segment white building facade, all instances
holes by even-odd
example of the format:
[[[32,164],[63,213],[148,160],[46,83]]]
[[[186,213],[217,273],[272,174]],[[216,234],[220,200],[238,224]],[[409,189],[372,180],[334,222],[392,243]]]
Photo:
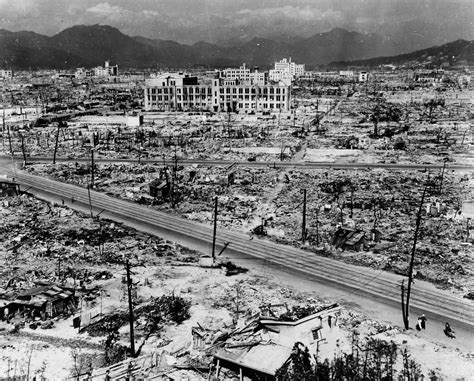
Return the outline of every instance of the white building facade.
[[[7,70],[1,69],[0,72],[0,78],[3,79],[12,79],[13,75],[12,70]]]
[[[246,67],[245,62],[241,67],[237,68],[228,68],[223,70],[221,74],[226,78],[232,80],[239,80],[242,84],[253,85],[265,85],[268,80],[268,74],[265,72],[260,72],[256,69],[253,71]]]
[[[282,84],[274,85],[267,84],[263,85],[253,84],[247,84],[237,79],[224,78],[219,75],[212,79],[211,83],[199,83],[197,77],[193,77],[180,73],[168,73],[155,78],[147,79],[145,83],[144,100],[146,110],[179,111],[199,110],[200,111],[227,112],[276,111],[286,112],[290,110],[291,98],[291,92],[290,87]]]
[[[304,76],[305,70],[305,64],[297,64],[291,61],[291,58],[288,59],[284,58],[274,64],[274,69],[269,71],[269,76],[270,80],[277,82],[278,81],[282,81],[287,82],[288,78],[294,79],[299,77]]]

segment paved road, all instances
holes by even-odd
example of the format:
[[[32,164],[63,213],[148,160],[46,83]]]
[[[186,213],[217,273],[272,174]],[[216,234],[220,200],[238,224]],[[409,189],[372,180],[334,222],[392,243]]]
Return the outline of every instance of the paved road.
[[[390,169],[410,169],[414,170],[435,169],[441,169],[444,164],[408,164],[386,163],[341,163],[319,162],[281,162],[257,161],[253,162],[249,161],[211,160],[205,160],[192,159],[188,160],[178,160],[179,165],[227,166],[234,165],[249,167],[277,167],[307,169],[317,169],[326,168],[351,170],[352,169],[369,169],[373,168]],[[118,158],[110,159],[98,157],[93,159],[97,163],[138,163],[138,159],[122,159]],[[445,169],[459,171],[470,170],[474,170],[474,166],[452,163],[448,163]],[[151,163],[174,165],[174,160],[170,159],[142,159],[139,162],[144,163],[153,164]],[[90,162],[89,158],[78,158],[58,157],[56,162]],[[52,163],[53,157],[28,157],[28,162],[37,162]],[[15,161],[23,162],[23,157],[19,156],[14,156]],[[0,156],[0,159],[9,159],[9,156]]]
[[[356,292],[358,296],[368,299],[376,306],[390,305],[391,307],[400,305],[400,287],[403,277],[395,274],[347,264],[329,258],[321,257],[307,251],[258,239],[250,240],[247,234],[218,228],[217,241],[217,251],[227,242],[231,242],[226,252],[244,258],[252,258],[291,270],[313,279],[324,282],[325,285],[350,292]],[[101,216],[138,224],[148,231],[190,247],[203,249],[210,253],[210,244],[212,240],[212,227],[154,210],[148,207],[117,199],[91,190],[91,203],[95,214],[101,210]],[[468,332],[474,331],[474,303],[445,291],[437,289],[427,282],[416,280],[412,292],[411,312],[412,322],[417,314],[429,312],[431,317],[435,317],[440,321],[449,321]],[[88,191],[83,188],[19,172],[14,173],[4,166],[3,172],[15,177],[23,189],[44,197],[51,196],[63,198],[69,204],[74,197],[74,204],[81,204],[84,208],[89,204]]]

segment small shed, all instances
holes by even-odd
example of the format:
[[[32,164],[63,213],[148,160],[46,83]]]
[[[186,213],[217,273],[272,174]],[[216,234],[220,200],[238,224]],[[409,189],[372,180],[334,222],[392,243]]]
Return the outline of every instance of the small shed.
[[[156,179],[149,183],[149,193],[151,197],[164,199],[168,197],[169,196],[170,188],[168,182],[160,179]]]
[[[0,197],[15,196],[19,195],[20,193],[20,185],[14,181],[6,178],[0,178]]]
[[[75,308],[76,302],[73,292],[65,288],[52,284],[41,284],[39,286],[20,293],[16,297],[9,305],[9,314],[19,315],[28,313],[32,316],[41,316],[43,319],[52,318]]]
[[[341,249],[346,250],[360,251],[363,247],[366,242],[365,232],[360,230],[346,227],[341,227],[335,232],[332,244],[337,248],[343,248]]]

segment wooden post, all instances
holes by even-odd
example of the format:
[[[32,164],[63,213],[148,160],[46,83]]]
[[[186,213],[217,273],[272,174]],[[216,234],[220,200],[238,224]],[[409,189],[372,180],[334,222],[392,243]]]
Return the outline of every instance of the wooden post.
[[[27,159],[26,156],[25,146],[24,142],[24,138],[23,134],[20,133],[19,135],[21,140],[21,145],[22,151],[24,162],[24,166],[26,166]]]
[[[14,152],[13,152],[11,136],[10,126],[8,124],[7,129],[9,145],[10,152],[13,157]]]
[[[90,188],[89,184],[87,187],[88,193],[88,197],[90,209],[90,215],[92,219],[93,217],[93,213],[91,199]]]
[[[411,287],[413,279],[413,272],[414,260],[416,251],[416,247],[417,241],[421,220],[422,209],[426,193],[427,186],[425,186],[417,215],[413,244],[410,262],[409,269],[408,278],[407,293],[406,298],[404,315],[403,316],[405,329],[409,329],[409,306],[411,290]]]
[[[58,146],[59,139],[60,127],[60,123],[62,122],[58,122],[58,126],[56,134],[55,143],[54,151],[53,156],[53,164],[56,164],[56,158]]]
[[[306,238],[306,199],[307,193],[306,189],[303,189],[303,210],[302,229],[302,241],[304,245]]]
[[[215,253],[216,239],[217,227],[217,223],[218,203],[218,199],[216,195],[215,199],[214,212],[214,223],[213,234],[212,253],[212,258],[214,264],[215,258]]]
[[[94,166],[95,168],[94,161],[94,147],[91,147],[91,176],[90,187],[93,188],[94,188],[94,177],[95,173]]]
[[[130,334],[130,349],[131,357],[135,357],[135,353],[134,332],[134,317],[133,313],[132,292],[132,283],[130,275],[130,265],[128,259],[126,261],[127,287],[128,299],[129,310],[129,314]]]
[[[319,246],[319,207],[317,207],[316,212],[316,245]]]
[[[444,175],[446,164],[446,159],[443,163],[443,166],[441,174],[440,185],[439,193],[441,194],[442,193],[442,189],[444,177]]]

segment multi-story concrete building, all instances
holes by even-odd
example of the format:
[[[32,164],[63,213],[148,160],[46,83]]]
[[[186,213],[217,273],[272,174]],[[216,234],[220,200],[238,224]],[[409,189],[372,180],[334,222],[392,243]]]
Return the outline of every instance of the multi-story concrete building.
[[[252,71],[246,67],[245,62],[242,66],[237,69],[235,68],[228,68],[223,70],[221,74],[226,78],[231,80],[235,79],[240,81],[242,84],[253,85],[265,85],[268,80],[268,72],[259,72],[257,68]]]
[[[118,76],[118,65],[112,66],[110,66],[110,64],[108,60],[105,63],[104,67],[100,66],[97,67],[93,69],[95,77],[101,77]]]
[[[280,111],[285,112],[290,109],[291,99],[290,87],[285,85],[252,85],[243,83],[239,80],[226,78],[219,73],[212,79],[211,83],[199,83],[198,78],[181,73],[168,73],[154,78],[147,79],[145,83],[144,101],[146,110],[185,111],[190,110],[235,112],[266,111]]]
[[[285,58],[277,62],[275,62],[274,69],[269,71],[269,76],[270,80],[275,81],[281,81],[281,80],[286,82],[287,78],[291,77],[291,79],[297,78],[303,76],[305,72],[305,64],[297,64],[291,61],[291,58],[287,59]]]
[[[354,76],[354,72],[350,70],[343,70],[339,71],[339,76],[343,78],[353,78]]]
[[[11,79],[13,76],[12,70],[6,70],[0,69],[0,78],[3,79]]]
[[[442,70],[435,70],[431,71],[427,71],[417,72],[414,75],[414,80],[418,82],[423,82],[440,83],[443,81],[444,77],[444,71]]]
[[[358,78],[359,82],[366,82],[368,81],[369,73],[365,71],[361,71],[360,73],[359,71],[359,75]]]

